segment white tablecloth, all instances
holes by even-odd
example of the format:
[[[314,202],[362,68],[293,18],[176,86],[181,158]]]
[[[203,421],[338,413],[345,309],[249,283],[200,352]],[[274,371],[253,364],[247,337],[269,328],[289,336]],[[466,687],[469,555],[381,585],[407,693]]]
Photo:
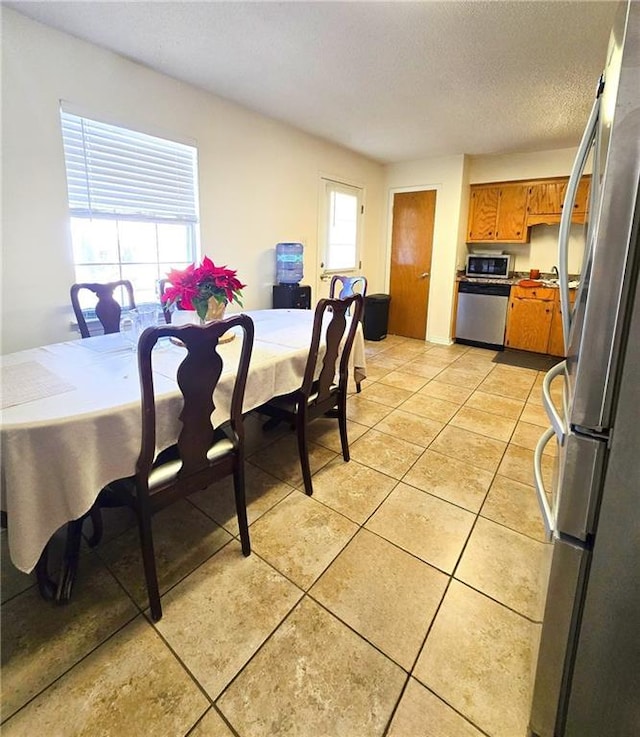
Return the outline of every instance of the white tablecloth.
[[[1,436],[2,510],[7,511],[9,522],[8,536],[11,559],[19,569],[30,573],[52,534],[67,522],[88,512],[99,492],[110,481],[133,474],[140,447],[140,396],[136,354],[119,333],[56,344],[2,356],[3,400]],[[243,409],[248,411],[279,395],[292,391],[300,385],[308,352],[313,322],[313,310],[266,310],[248,312],[255,324],[255,339]],[[181,426],[177,418],[181,397],[175,381],[176,370],[186,351],[163,339],[154,350],[153,364],[158,423],[157,445],[159,450],[175,442]],[[224,360],[224,370],[214,396],[214,422],[219,423],[228,418],[230,398],[242,341],[238,338],[218,348]],[[353,364],[363,375],[365,366],[364,341],[359,328],[352,355]]]

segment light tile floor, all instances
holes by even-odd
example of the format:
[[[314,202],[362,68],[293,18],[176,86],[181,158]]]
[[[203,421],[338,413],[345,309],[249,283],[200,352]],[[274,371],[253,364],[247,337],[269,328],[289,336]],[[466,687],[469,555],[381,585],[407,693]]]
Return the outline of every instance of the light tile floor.
[[[66,607],[56,607],[39,599],[33,578],[11,568],[2,532],[2,735],[137,735],[212,737],[287,735],[302,737],[525,737],[541,614],[540,576],[545,544],[532,478],[533,447],[546,422],[540,400],[541,373],[492,363],[493,352],[456,345],[442,346],[392,336],[367,346],[369,378],[349,401],[351,463],[343,463],[335,423],[322,419],[312,429],[311,459],[315,494],[310,498],[303,494],[294,438],[286,427],[264,434],[259,417],[248,418],[248,497],[253,555],[241,556],[230,481],[214,486],[158,514],[154,526],[165,617],[154,626],[148,616],[134,520],[123,510],[105,511],[107,534],[97,550],[84,549],[74,597]],[[544,473],[550,478],[555,457],[551,449],[544,456]]]

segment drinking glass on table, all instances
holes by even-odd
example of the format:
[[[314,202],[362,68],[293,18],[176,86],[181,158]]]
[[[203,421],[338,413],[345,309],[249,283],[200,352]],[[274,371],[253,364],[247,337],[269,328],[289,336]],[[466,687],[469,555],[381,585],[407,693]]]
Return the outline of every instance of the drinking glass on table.
[[[133,310],[122,311],[120,321],[120,332],[123,337],[126,344],[133,350],[137,349],[137,345],[139,334],[136,311],[132,309]]]
[[[165,324],[164,314],[161,308],[157,305],[142,305],[130,311],[135,313],[139,335],[148,327],[154,327]]]
[[[126,311],[122,312],[120,323],[120,331],[123,335],[127,343],[135,350],[140,336],[146,328],[165,324],[164,314],[159,306],[155,305],[145,305]]]

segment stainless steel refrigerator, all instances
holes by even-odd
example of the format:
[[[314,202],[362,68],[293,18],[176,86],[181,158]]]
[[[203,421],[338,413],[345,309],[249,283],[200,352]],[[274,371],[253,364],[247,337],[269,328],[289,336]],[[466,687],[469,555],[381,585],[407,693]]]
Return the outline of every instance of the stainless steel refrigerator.
[[[529,729],[537,737],[637,737],[640,733],[640,262],[640,2],[633,1],[619,6],[604,71],[567,191],[559,241],[560,285],[567,357],[544,378],[543,400],[552,425],[539,441],[534,460],[536,487],[549,536],[553,543]],[[581,281],[573,314],[568,303],[567,241],[573,197],[587,159],[592,164],[592,186]],[[545,489],[540,462],[545,443],[554,440],[558,445],[557,467],[551,489]],[[564,382],[562,407],[554,406],[550,386],[553,380]]]

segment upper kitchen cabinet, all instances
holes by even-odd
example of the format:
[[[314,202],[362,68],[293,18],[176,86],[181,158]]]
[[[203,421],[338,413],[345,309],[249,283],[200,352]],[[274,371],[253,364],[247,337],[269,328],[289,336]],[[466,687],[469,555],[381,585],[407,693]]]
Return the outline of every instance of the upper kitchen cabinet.
[[[556,224],[560,222],[568,179],[567,177],[533,181],[529,183],[527,213],[526,222],[528,227],[539,224]],[[575,223],[583,223],[586,217],[590,185],[590,177],[586,176],[581,179],[578,188],[571,219]]]
[[[525,243],[529,241],[529,234],[526,222],[527,215],[528,183],[519,182],[485,185],[472,185],[470,191],[470,203],[467,242],[472,243]]]

